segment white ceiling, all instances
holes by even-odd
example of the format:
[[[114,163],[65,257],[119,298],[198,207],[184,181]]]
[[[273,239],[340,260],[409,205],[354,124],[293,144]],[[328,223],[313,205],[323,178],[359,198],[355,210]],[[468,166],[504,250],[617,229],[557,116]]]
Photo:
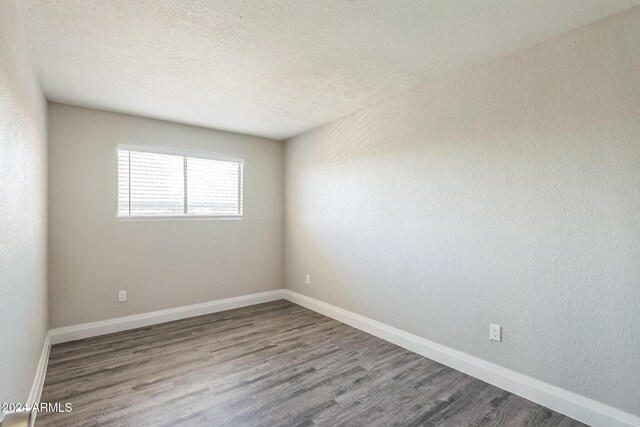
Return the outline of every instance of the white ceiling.
[[[419,84],[472,67],[636,5],[638,0],[271,0],[18,0],[33,48],[37,70],[48,100],[281,139],[287,138],[379,102]]]

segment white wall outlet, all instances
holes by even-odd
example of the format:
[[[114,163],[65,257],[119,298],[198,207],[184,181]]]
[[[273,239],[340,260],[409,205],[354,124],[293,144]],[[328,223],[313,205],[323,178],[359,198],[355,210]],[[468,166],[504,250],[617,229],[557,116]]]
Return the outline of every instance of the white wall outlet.
[[[118,301],[119,303],[126,302],[127,299],[126,290],[122,290],[118,292]]]
[[[501,342],[502,338],[501,330],[501,326],[496,324],[490,324],[490,340]]]
[[[305,283],[307,285],[311,285],[311,279],[310,275],[307,274],[306,276]]]

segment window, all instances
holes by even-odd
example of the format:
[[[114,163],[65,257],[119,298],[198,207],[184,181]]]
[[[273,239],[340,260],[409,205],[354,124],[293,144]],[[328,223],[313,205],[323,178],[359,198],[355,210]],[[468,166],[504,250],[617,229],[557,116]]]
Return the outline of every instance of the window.
[[[243,161],[239,160],[232,161],[198,157],[192,157],[118,148],[118,218],[179,217],[242,217],[243,178]]]

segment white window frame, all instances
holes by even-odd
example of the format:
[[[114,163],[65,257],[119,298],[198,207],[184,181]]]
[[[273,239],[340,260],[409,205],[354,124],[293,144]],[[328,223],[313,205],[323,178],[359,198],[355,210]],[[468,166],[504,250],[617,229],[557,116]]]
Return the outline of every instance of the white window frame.
[[[242,220],[244,213],[244,170],[245,163],[244,159],[216,155],[208,153],[179,151],[118,144],[115,150],[116,176],[116,216],[119,221],[142,221],[165,220]],[[231,215],[191,215],[187,214],[165,215],[146,215],[124,216],[119,215],[118,203],[119,197],[119,187],[118,150],[125,150],[184,157],[232,162],[239,163],[242,167],[240,175],[239,196],[239,207],[240,213]]]

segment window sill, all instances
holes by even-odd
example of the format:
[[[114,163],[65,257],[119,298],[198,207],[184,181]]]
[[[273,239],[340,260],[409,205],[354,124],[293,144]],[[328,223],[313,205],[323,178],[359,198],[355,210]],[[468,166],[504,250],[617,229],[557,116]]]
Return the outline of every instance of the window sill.
[[[141,221],[168,220],[242,220],[244,216],[240,215],[217,216],[209,215],[167,215],[163,216],[157,215],[151,216],[145,216],[123,217],[117,217],[118,221],[128,222]]]

